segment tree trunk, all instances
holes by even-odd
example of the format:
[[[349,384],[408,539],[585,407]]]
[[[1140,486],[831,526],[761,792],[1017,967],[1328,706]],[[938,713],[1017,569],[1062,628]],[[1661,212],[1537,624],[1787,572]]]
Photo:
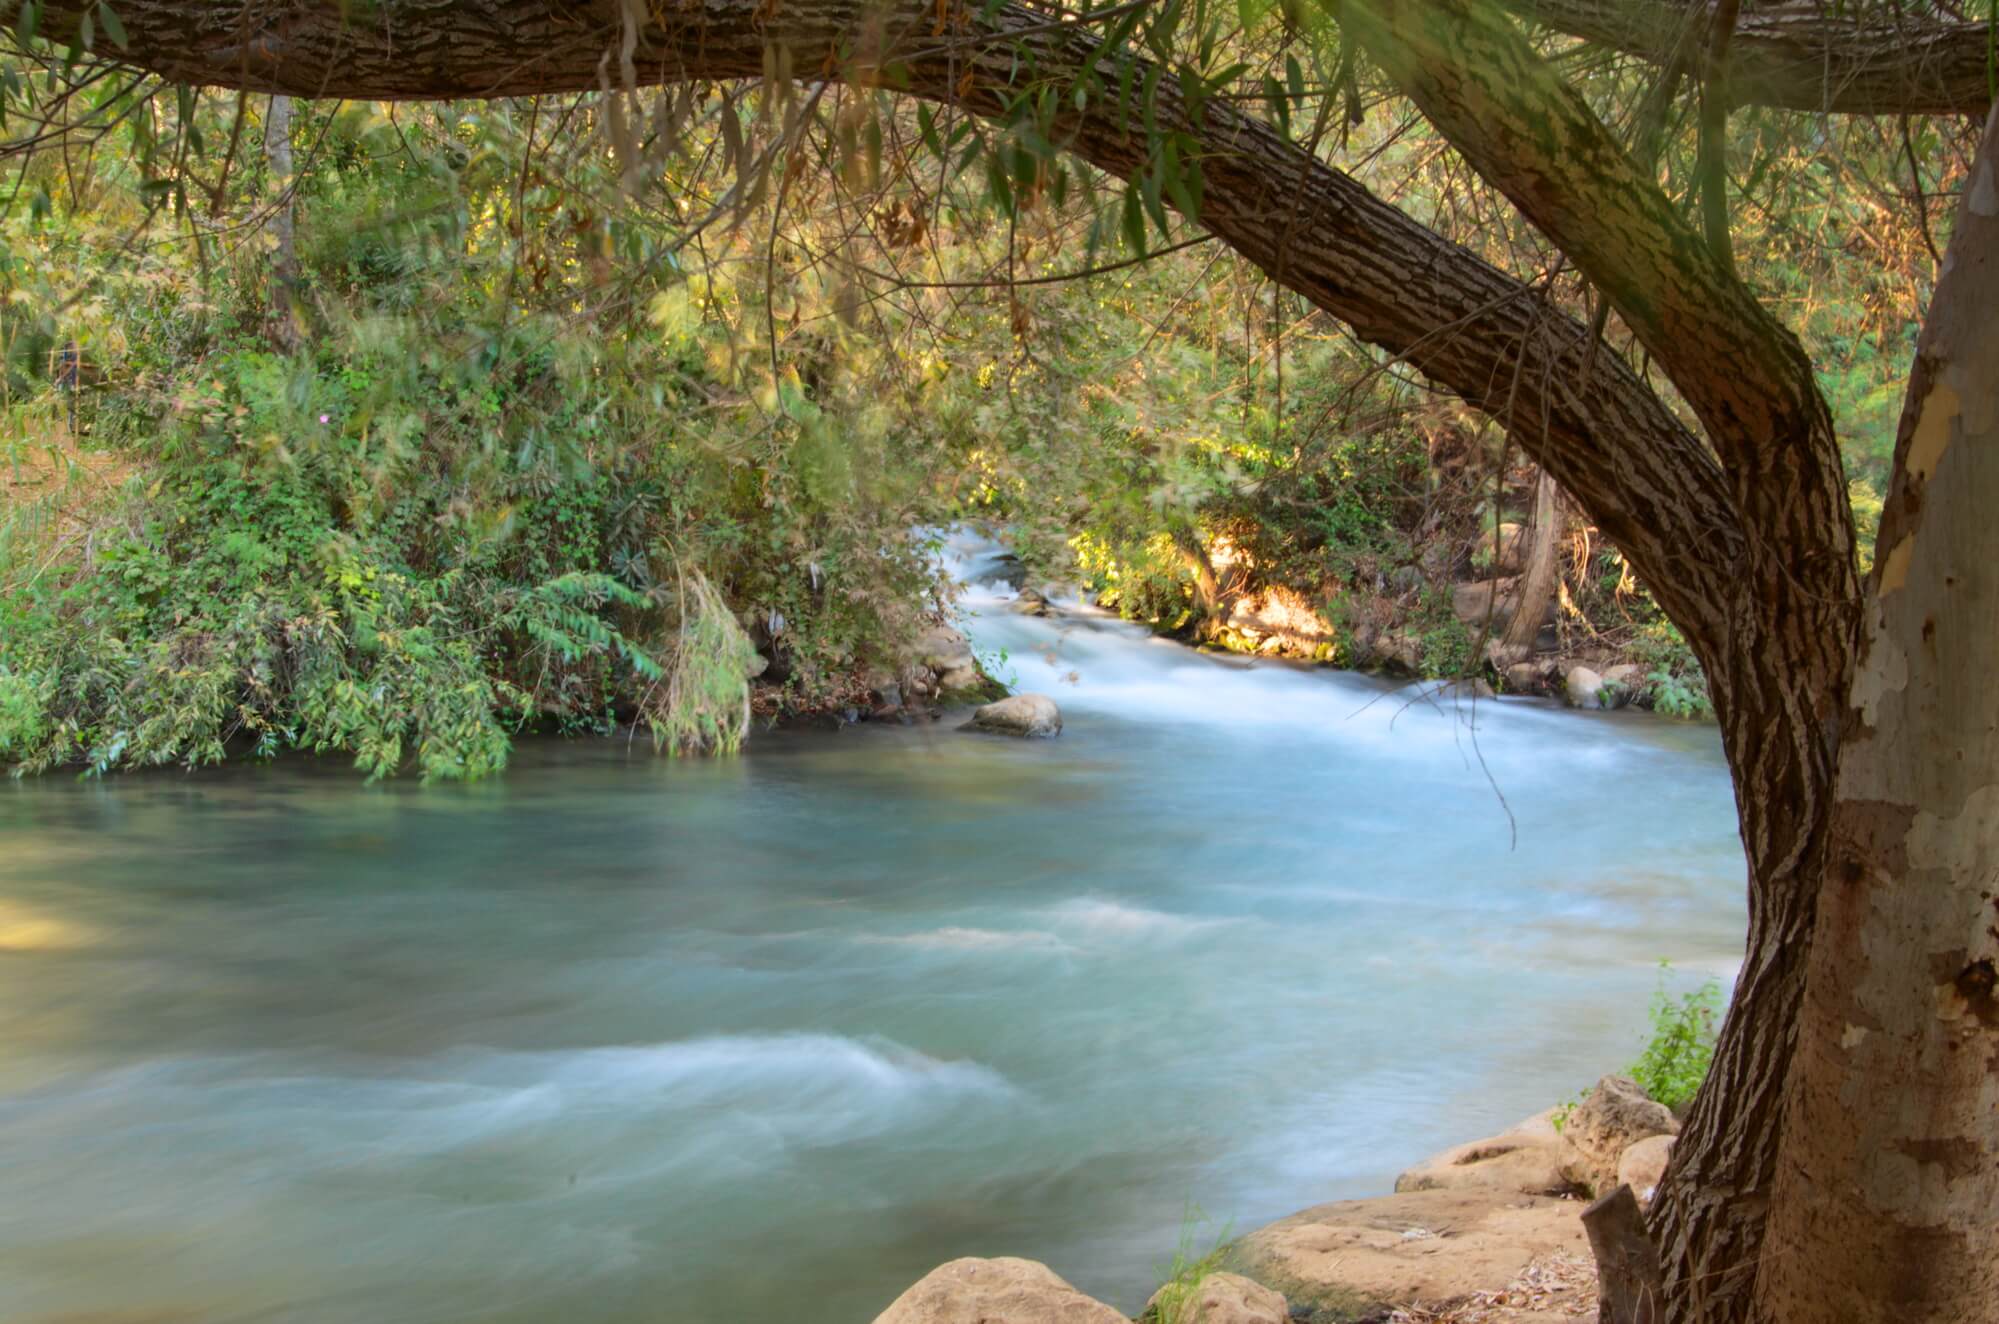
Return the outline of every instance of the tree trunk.
[[[1985,22],[1855,3],[1829,4],[1822,0],[1792,0],[1758,5],[1740,17],[1735,37],[1730,104],[1858,114],[1981,114],[1991,101],[1989,31]],[[1697,38],[1711,8],[1708,0],[1500,0],[1503,5],[1527,21],[1661,64],[1671,63],[1683,40]]]
[[[1551,474],[1543,470],[1537,483],[1531,542],[1520,580],[1517,606],[1501,640],[1502,653],[1511,661],[1531,655],[1550,604],[1554,601],[1559,580],[1558,542],[1562,524],[1560,489]]]
[[[1211,559],[1197,527],[1189,520],[1175,518],[1170,523],[1170,535],[1193,579],[1197,607],[1204,622],[1215,620],[1223,613],[1222,591]]]
[[[1911,375],[1839,766],[1829,873],[1813,936],[1775,1193],[1756,1290],[1756,1318],[1776,1324],[1812,1317],[1858,1324],[1946,1321],[1980,1324],[1999,1315],[1999,954],[1999,686],[1992,683],[1993,627],[1999,608],[1999,364],[1999,114],[1992,115],[1973,168]]]
[[[272,255],[269,316],[274,340],[283,348],[292,349],[299,340],[298,287],[299,270],[295,247],[294,170],[291,140],[292,100],[288,95],[271,96],[265,122],[264,147],[271,212],[269,227],[274,240]]]
[[[1716,596],[1727,621],[1699,650],[1730,759],[1750,876],[1746,955],[1709,1077],[1695,1101],[1652,1209],[1666,1280],[1666,1319],[1730,1324],[1747,1316],[1780,1140],[1782,1107],[1829,829],[1838,717],[1845,704],[1859,598],[1851,513],[1837,438],[1807,355],[1715,254],[1603,124],[1507,21],[1468,0],[1347,0],[1348,24],[1434,125],[1610,298],[1699,416],[1724,467],[1731,504],[1753,537]]]

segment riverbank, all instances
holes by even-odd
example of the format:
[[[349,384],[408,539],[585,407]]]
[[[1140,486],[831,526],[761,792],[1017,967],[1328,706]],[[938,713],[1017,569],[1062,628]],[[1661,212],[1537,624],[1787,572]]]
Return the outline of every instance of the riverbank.
[[[1588,1200],[1625,1184],[1647,1205],[1664,1171],[1679,1122],[1629,1079],[1607,1075],[1578,1103],[1544,1110],[1499,1134],[1450,1147],[1400,1174],[1392,1194],[1316,1205],[1265,1226],[1195,1261],[1183,1257],[1137,1318],[1141,1324],[1584,1324],[1596,1320],[1596,1274],[1582,1218]],[[1020,1260],[958,1260],[929,1274],[877,1318],[874,1324],[948,1324],[991,1319],[1010,1324],[1123,1324],[1127,1316],[1080,1293],[1043,1266]]]

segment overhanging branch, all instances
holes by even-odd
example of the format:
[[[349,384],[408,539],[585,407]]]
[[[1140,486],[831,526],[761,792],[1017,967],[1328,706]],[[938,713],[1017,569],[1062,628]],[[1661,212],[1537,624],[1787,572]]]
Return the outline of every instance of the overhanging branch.
[[[1906,12],[1866,0],[1836,5],[1806,1],[1747,8],[1739,15],[1731,45],[1731,104],[1856,114],[1983,114],[1991,102],[1990,25]],[[1687,28],[1705,28],[1712,5],[1706,0],[1499,0],[1504,7],[1525,21],[1660,64],[1668,62]]]

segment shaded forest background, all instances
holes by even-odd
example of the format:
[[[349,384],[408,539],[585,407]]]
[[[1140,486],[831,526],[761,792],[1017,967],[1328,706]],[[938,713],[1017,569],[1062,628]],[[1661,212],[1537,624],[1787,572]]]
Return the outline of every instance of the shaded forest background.
[[[1199,172],[1169,158],[1126,185],[975,117],[846,86],[686,85],[649,122],[619,93],[403,106],[153,89],[106,77],[55,98],[17,56],[5,67],[13,173],[0,226],[6,506],[0,512],[0,755],[28,769],[200,762],[291,748],[350,751],[370,775],[476,776],[499,767],[522,729],[599,730],[637,720],[673,749],[733,748],[750,686],[762,715],[844,710],[893,680],[948,600],[925,533],[962,520],[993,520],[1038,580],[1079,585],[1122,614],[1195,641],[1409,674],[1506,678],[1503,619],[1461,592],[1531,560],[1540,474],[1507,434],[1306,304],[1175,212],[1198,215]],[[1908,363],[1976,126],[1950,119],[1843,119],[1749,107],[1728,122],[1732,239],[1743,276],[1807,345],[1838,422],[1858,524],[1877,522]],[[1601,311],[1586,282],[1340,44],[1288,41],[1282,13],[1253,7],[1203,58],[1221,95],[1255,99],[1416,220],[1531,279],[1549,307],[1587,321]],[[1708,710],[1699,663],[1613,546],[1559,500],[1542,648],[1632,665],[1639,700],[1681,717]],[[1700,150],[1694,103],[1662,104],[1653,68],[1558,39],[1550,43],[1608,121],[1650,141],[1667,193],[1698,208]],[[1677,401],[1615,316],[1603,316],[1604,340]],[[1269,608],[1312,618],[1305,643],[1259,631]]]

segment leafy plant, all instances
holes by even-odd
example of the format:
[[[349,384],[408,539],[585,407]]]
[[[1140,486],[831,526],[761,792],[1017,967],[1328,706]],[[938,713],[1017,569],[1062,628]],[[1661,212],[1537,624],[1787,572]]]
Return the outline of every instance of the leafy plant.
[[[1660,979],[1649,1009],[1651,1035],[1640,1056],[1629,1068],[1629,1074],[1651,1098],[1676,1111],[1690,1102],[1707,1075],[1715,1048],[1722,1002],[1719,981],[1710,979],[1698,988],[1674,998],[1664,988],[1670,965],[1662,961]]]

